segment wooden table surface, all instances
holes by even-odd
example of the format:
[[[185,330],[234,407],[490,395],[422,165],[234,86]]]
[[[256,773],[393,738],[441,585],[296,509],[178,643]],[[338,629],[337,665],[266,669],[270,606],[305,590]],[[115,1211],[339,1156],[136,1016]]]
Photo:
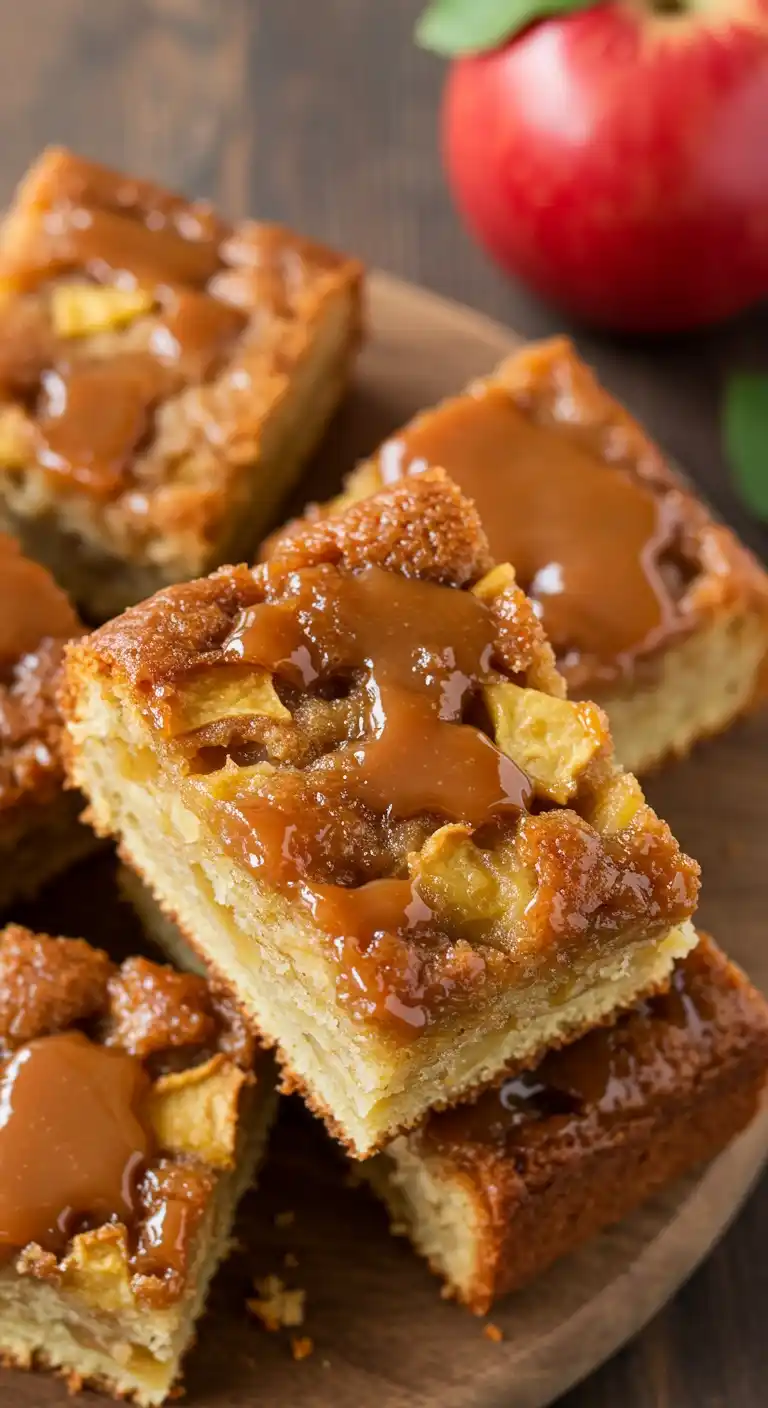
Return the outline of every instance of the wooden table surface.
[[[563,319],[502,279],[472,246],[451,211],[438,160],[436,116],[443,69],[438,61],[414,49],[410,38],[418,0],[0,0],[0,200],[5,201],[26,164],[46,142],[63,142],[90,155],[212,197],[233,215],[251,213],[285,221],[414,281],[475,306],[530,336],[563,328]],[[768,1377],[768,1176],[728,1236],[683,1292],[629,1348],[561,1402],[568,1408],[766,1408]],[[732,367],[768,367],[768,313],[755,312],[716,332],[659,343],[618,342],[579,332],[579,345],[617,392],[687,469],[718,509],[763,554],[768,555],[768,531],[751,522],[731,494],[719,446],[718,409],[724,377]]]

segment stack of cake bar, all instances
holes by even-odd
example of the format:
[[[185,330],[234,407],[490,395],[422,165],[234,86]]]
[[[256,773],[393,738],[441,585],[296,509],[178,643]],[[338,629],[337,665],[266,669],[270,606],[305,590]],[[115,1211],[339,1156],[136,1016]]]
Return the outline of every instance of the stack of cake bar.
[[[8,926],[0,935],[0,1030],[5,1123],[0,1130],[0,1350],[14,1363],[42,1362],[152,1405],[172,1386],[227,1238],[238,1193],[252,1178],[272,1113],[271,1047],[283,1090],[296,1090],[346,1149],[454,1296],[479,1313],[723,1146],[756,1114],[768,1073],[768,1007],[746,978],[694,924],[700,872],[647,802],[628,764],[645,769],[722,727],[759,698],[768,646],[768,581],[758,565],[670,472],[655,449],[560,340],[519,354],[458,398],[420,416],[355,471],[339,498],[271,537],[257,565],[217,565],[246,554],[340,398],[359,335],[360,269],[287,233],[252,225],[229,229],[209,208],[52,152],[26,178],[0,240],[3,405],[0,409],[0,491],[7,527],[69,587],[85,620],[112,618],[87,635],[57,587],[9,542],[0,545],[5,608],[0,718],[8,823],[24,836],[24,868],[1,878],[5,905],[45,872],[47,808],[70,806],[72,835],[56,861],[59,869],[95,836],[117,840],[127,893],[177,970]],[[23,792],[33,753],[44,771]]]

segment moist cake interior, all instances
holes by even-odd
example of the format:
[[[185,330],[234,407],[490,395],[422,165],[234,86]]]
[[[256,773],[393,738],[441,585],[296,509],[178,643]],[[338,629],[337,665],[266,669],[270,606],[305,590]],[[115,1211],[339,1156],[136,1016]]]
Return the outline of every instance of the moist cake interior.
[[[616,768],[603,718],[590,704],[568,704],[538,620],[507,567],[493,568],[475,510],[441,472],[413,478],[319,525],[260,568],[231,570],[160,596],[99,632],[71,656],[67,690],[74,776],[87,788],[97,825],[118,833],[124,851],[192,944],[230,986],[266,1036],[278,1043],[289,1077],[360,1155],[436,1102],[449,1100],[586,1027],[665,979],[675,958],[690,948],[698,871],[645,803],[636,781]]]
[[[226,1253],[236,1202],[251,1180],[273,1115],[274,1099],[268,1059],[260,1057],[254,1074],[254,1045],[236,1014],[214,998],[204,980],[133,956],[117,967],[104,953],[76,939],[56,939],[10,925],[0,935],[0,1095],[6,1115],[0,1130],[0,1353],[22,1368],[37,1362],[150,1406],[161,1402],[174,1383],[217,1264]]]

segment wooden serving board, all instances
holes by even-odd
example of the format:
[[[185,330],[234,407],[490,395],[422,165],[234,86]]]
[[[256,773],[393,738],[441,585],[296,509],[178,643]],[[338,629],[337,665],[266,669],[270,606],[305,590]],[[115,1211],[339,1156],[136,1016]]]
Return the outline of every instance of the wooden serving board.
[[[533,1289],[503,1302],[491,1315],[505,1339],[494,1344],[482,1335],[483,1323],[440,1298],[437,1284],[404,1241],[390,1237],[383,1213],[366,1190],[351,1187],[343,1159],[297,1102],[286,1101],[259,1191],[246,1198],[238,1226],[240,1248],[217,1278],[196,1348],[188,1361],[186,1402],[199,1408],[367,1408],[542,1408],[597,1366],[652,1316],[706,1254],[741,1204],[768,1155],[768,1113],[698,1177],[677,1186],[545,1276]],[[490,369],[519,340],[498,326],[457,306],[379,274],[371,281],[370,342],[361,362],[357,384],[293,507],[334,491],[342,473],[408,416]],[[705,886],[700,918],[764,988],[768,989],[768,944],[765,940],[768,723],[764,718],[741,726],[654,781],[649,794],[685,846],[702,861]],[[137,942],[131,916],[114,907],[109,856],[77,871],[19,918],[124,950]],[[268,1335],[244,1307],[254,1277],[273,1272],[306,1291],[306,1332],[314,1342],[314,1353],[301,1363],[292,1362],[287,1333]],[[0,1408],[41,1408],[69,1401],[60,1382],[8,1372],[0,1377]],[[286,1270],[286,1253],[298,1263]]]

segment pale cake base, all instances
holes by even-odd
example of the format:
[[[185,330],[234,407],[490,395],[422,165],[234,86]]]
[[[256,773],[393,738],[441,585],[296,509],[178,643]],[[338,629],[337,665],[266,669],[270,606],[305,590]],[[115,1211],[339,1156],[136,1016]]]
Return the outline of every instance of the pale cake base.
[[[251,1110],[243,1110],[243,1140],[234,1171],[221,1174],[197,1237],[196,1252],[188,1279],[190,1289],[180,1302],[165,1310],[115,1304],[97,1309],[43,1281],[18,1276],[11,1265],[0,1272],[0,1357],[8,1366],[54,1369],[68,1379],[73,1390],[86,1383],[146,1408],[162,1404],[178,1380],[183,1357],[192,1344],[213,1276],[230,1251],[232,1227],[238,1201],[251,1184],[264,1154],[277,1103],[273,1084],[260,1074]]]
[[[215,978],[234,993],[246,1016],[267,1042],[276,1046],[288,1088],[296,1087],[356,1157],[366,1157],[401,1130],[413,1126],[434,1105],[448,1104],[501,1076],[507,1067],[531,1064],[545,1048],[565,1042],[666,981],[674,962],[696,944],[695,931],[690,921],[649,942],[644,933],[626,933],[611,952],[572,972],[566,995],[544,977],[523,989],[507,988],[485,1005],[468,1030],[467,1013],[438,1025],[415,1042],[390,1037],[372,1024],[361,1027],[333,998],[336,974],[332,955],[311,922],[279,895],[258,886],[223,853],[218,842],[182,801],[177,787],[164,776],[142,717],[92,682],[76,733],[76,777],[91,799],[90,816],[98,830],[120,835],[123,858],[136,869]]]
[[[282,498],[289,493],[324,432],[345,391],[359,338],[359,312],[355,295],[349,289],[327,305],[308,352],[290,376],[286,389],[265,418],[261,431],[258,462],[243,468],[225,511],[221,536],[214,544],[164,530],[135,544],[120,517],[120,504],[96,506],[82,496],[54,493],[49,476],[29,465],[22,475],[0,477],[0,527],[18,538],[25,553],[44,564],[91,622],[107,620],[167,585],[206,574],[222,563],[251,559]]]
[[[645,773],[671,758],[685,755],[697,741],[719,732],[750,707],[768,647],[768,621],[755,612],[718,618],[700,629],[678,646],[669,647],[658,663],[658,670],[647,685],[636,679],[627,692],[595,696],[608,717],[618,761],[630,772]]]

